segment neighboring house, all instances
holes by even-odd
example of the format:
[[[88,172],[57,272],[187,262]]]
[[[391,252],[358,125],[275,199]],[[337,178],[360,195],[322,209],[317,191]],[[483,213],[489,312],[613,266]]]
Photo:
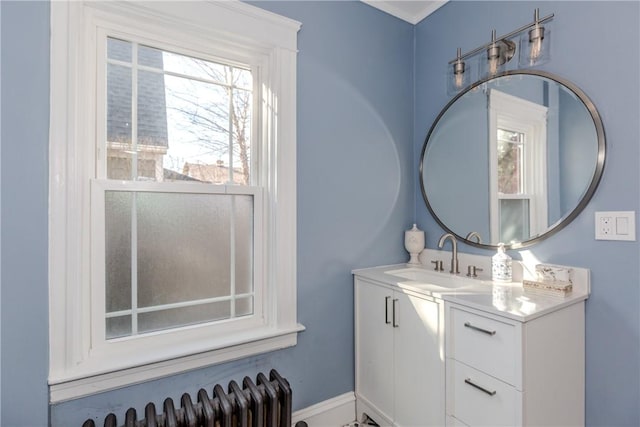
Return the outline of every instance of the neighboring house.
[[[167,117],[164,80],[164,74],[148,71],[138,70],[137,105],[137,134],[138,178],[163,181],[164,177],[163,157],[167,154],[168,144]],[[121,65],[112,64],[108,68],[107,160],[108,164],[108,179],[132,179],[131,169],[132,147],[132,101],[131,68]],[[163,59],[161,51],[142,47],[138,52],[138,63],[163,70]],[[109,58],[131,63],[131,44],[112,39],[109,43]]]
[[[137,131],[136,152],[138,157],[137,168],[137,179],[157,181],[200,181],[218,184],[232,182],[236,184],[246,184],[242,171],[238,168],[233,168],[231,178],[229,167],[224,165],[221,159],[215,164],[184,163],[182,173],[164,167],[164,157],[169,149],[165,85],[163,73],[139,69],[137,81]],[[133,179],[131,161],[134,150],[132,144],[132,67],[119,64],[125,63],[130,64],[132,56],[131,43],[110,39],[108,48],[110,59],[119,62],[108,67],[107,160],[108,179],[125,180]],[[162,51],[141,46],[138,51],[138,64],[162,70],[164,65]]]
[[[240,168],[235,168],[231,171],[228,166],[225,166],[222,160],[218,160],[216,164],[198,164],[185,162],[182,173],[197,180],[217,184],[222,184],[231,182],[234,184],[245,184],[244,176]],[[232,173],[230,177],[230,171]]]

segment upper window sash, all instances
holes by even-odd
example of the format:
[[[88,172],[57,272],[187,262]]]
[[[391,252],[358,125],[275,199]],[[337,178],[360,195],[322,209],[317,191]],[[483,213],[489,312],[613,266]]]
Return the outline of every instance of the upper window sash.
[[[218,64],[224,64],[237,69],[248,68],[252,76],[251,87],[241,87],[233,88],[232,92],[251,90],[253,102],[250,108],[251,122],[247,129],[250,139],[248,172],[249,170],[249,185],[264,185],[266,175],[260,173],[259,169],[266,167],[271,163],[269,159],[262,158],[267,151],[263,140],[268,129],[260,125],[263,114],[261,110],[264,106],[258,100],[265,99],[262,91],[271,86],[270,82],[263,80],[268,75],[265,71],[269,66],[269,62],[262,52],[252,56],[235,51],[231,60],[195,49],[212,49],[208,46],[192,44],[190,49],[181,48],[172,44],[170,40],[159,36],[157,41],[138,35],[134,32],[127,32],[98,26],[95,37],[97,70],[95,83],[98,100],[95,106],[87,106],[96,109],[96,125],[97,144],[95,177],[100,178],[108,177],[108,154],[119,144],[115,141],[109,141],[108,134],[107,87],[108,83],[107,72],[109,66],[122,68],[126,66],[130,67],[132,84],[131,125],[131,134],[133,149],[143,148],[148,151],[150,147],[146,147],[135,131],[139,128],[138,113],[138,100],[137,85],[149,72],[181,78],[187,77],[193,81],[212,84],[223,85],[219,82],[199,76],[188,76],[179,73],[158,69],[152,69],[136,62],[136,49],[133,50],[131,60],[127,63],[108,58],[107,45],[109,39],[117,39],[131,42],[133,46],[151,47],[172,54],[191,58],[195,61],[200,60]],[[223,161],[231,168],[237,168],[239,163],[243,166],[240,154],[235,155],[233,150],[234,138],[233,132],[228,133],[230,149]],[[228,129],[233,130],[234,123],[228,123]]]

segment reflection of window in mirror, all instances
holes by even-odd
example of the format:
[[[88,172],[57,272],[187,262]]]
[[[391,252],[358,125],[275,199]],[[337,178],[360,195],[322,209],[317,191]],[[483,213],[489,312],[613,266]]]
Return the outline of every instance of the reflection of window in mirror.
[[[546,124],[547,108],[535,102],[492,89],[489,95],[489,106],[490,212],[491,241],[509,243],[515,241],[524,241],[545,231],[548,227],[546,154],[547,150]]]

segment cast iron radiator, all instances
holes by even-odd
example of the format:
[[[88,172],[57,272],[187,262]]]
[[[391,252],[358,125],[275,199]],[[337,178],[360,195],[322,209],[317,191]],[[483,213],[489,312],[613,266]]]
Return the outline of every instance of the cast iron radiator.
[[[172,398],[165,399],[162,413],[158,414],[155,405],[151,402],[146,405],[144,418],[138,420],[135,408],[131,408],[126,411],[124,423],[118,423],[117,417],[112,413],[105,418],[103,427],[291,427],[292,419],[292,392],[288,382],[274,368],[269,375],[269,380],[263,373],[257,374],[257,385],[248,377],[244,377],[242,390],[234,380],[227,385],[230,392],[226,393],[220,383],[214,386],[212,399],[203,388],[197,394],[197,404],[193,402],[188,392],[182,395],[180,408],[175,408]],[[82,427],[96,427],[94,420],[89,419],[84,422]]]

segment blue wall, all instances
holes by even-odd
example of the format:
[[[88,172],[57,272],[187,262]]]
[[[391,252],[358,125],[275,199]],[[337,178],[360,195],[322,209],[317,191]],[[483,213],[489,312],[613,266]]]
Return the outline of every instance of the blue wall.
[[[443,64],[455,57],[457,46],[466,52],[489,40],[493,27],[501,35],[531,20],[534,8],[539,7],[541,16],[555,12],[551,37],[551,61],[540,68],[573,81],[593,100],[602,116],[607,136],[607,158],[603,179],[591,203],[570,225],[554,236],[522,253],[512,252],[513,256],[536,256],[540,261],[591,268],[592,294],[586,305],[586,423],[593,426],[640,426],[640,325],[639,242],[594,241],[594,212],[608,210],[639,210],[639,170],[640,64],[640,2],[587,1],[555,2],[453,2],[447,4],[416,26],[414,151],[416,168],[424,137],[439,111],[448,101]],[[427,232],[427,246],[434,248],[442,231],[428,213],[421,196],[416,193],[416,220]],[[460,244],[460,251],[488,255],[492,253]]]
[[[2,426],[43,426],[47,423],[48,320],[47,244],[48,180],[49,55],[49,4],[33,2],[16,3],[3,1],[1,17],[1,73],[2,77],[1,110],[1,211],[1,307],[0,311],[1,367]]]
[[[424,136],[446,100],[443,64],[454,56],[456,46],[468,50],[487,40],[492,27],[503,33],[529,20],[536,5],[543,15],[555,11],[552,59],[544,68],[572,80],[591,96],[603,117],[608,137],[607,167],[600,187],[588,208],[562,232],[530,250],[539,260],[592,268],[592,295],[587,305],[587,421],[589,425],[639,425],[640,304],[637,242],[596,242],[593,238],[593,211],[598,210],[638,210],[638,183],[639,51],[639,4],[603,2],[518,3],[450,2],[414,28],[401,21],[358,2],[260,2],[256,5],[300,21],[298,68],[298,317],[307,328],[294,348],[200,370],[51,407],[51,423],[56,426],[77,426],[88,416],[104,416],[109,410],[121,414],[132,403],[140,410],[146,402],[213,385],[275,367],[288,377],[294,389],[294,410],[353,390],[353,297],[350,269],[405,260],[401,231],[409,227],[414,217],[427,232],[427,245],[433,248],[441,231],[426,211],[417,184],[418,159]],[[48,317],[47,252],[49,6],[48,2],[2,2],[1,18],[2,113],[0,181],[1,213],[1,405],[1,426],[44,426],[47,422]],[[464,246],[462,251],[481,252]]]

